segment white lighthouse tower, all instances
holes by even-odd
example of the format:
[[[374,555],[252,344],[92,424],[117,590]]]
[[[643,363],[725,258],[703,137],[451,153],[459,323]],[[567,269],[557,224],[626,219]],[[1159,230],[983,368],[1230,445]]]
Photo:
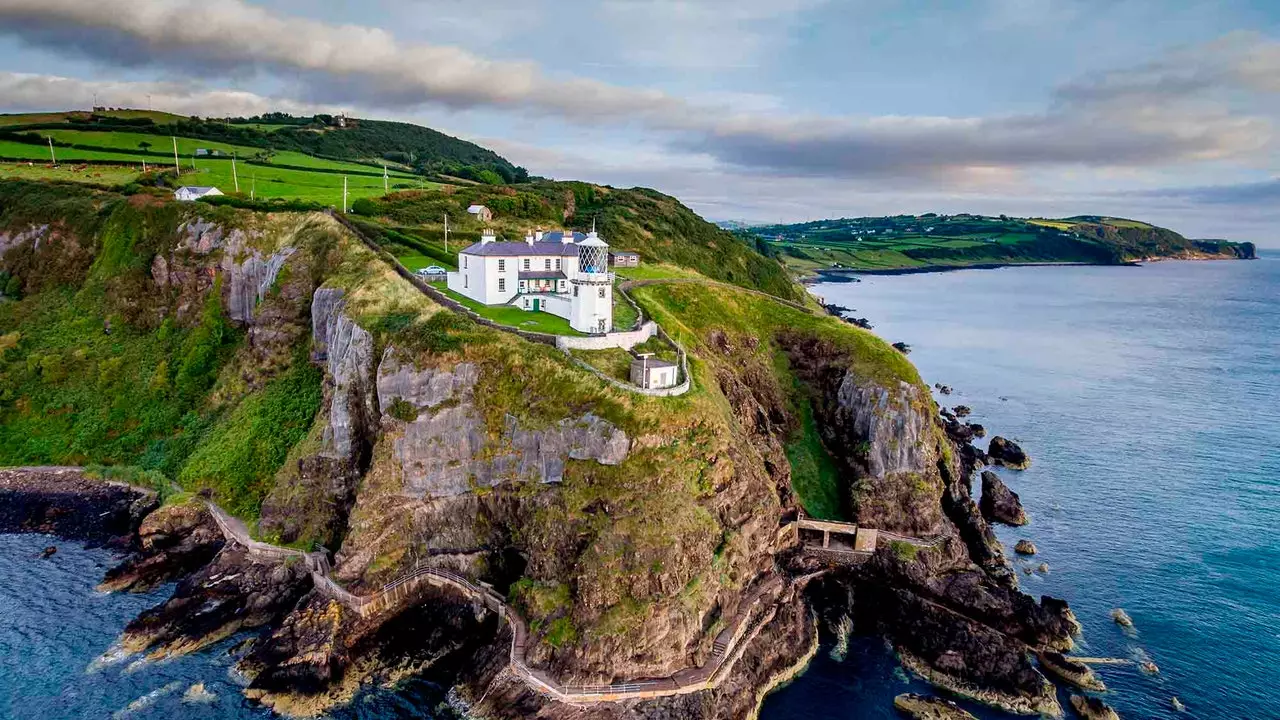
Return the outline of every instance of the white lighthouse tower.
[[[576,273],[569,279],[572,287],[571,310],[569,319],[571,327],[581,332],[594,334],[610,332],[612,325],[612,281],[608,266],[608,246],[593,229],[582,242],[578,243],[578,264]]]

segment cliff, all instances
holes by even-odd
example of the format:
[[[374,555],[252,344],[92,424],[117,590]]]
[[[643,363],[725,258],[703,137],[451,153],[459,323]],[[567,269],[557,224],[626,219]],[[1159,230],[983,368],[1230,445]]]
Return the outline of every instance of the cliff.
[[[748,289],[702,280],[637,286],[634,300],[689,351],[693,390],[677,398],[650,398],[603,383],[557,350],[472,322],[435,304],[327,215],[267,215],[78,191],[50,206],[46,187],[0,184],[2,268],[21,279],[22,300],[1,304],[0,463],[138,465],[238,514],[264,540],[306,550],[322,548],[342,591],[366,597],[416,567],[448,572],[493,588],[520,619],[522,664],[565,685],[680,677],[715,664],[714,688],[582,710],[586,717],[741,718],[752,713],[766,687],[801,664],[817,637],[810,612],[856,614],[865,630],[885,635],[941,683],[988,688],[1009,704],[1045,705],[1045,682],[1026,657],[1026,645],[1066,648],[1073,628],[1065,604],[1018,594],[999,548],[969,494],[972,449],[949,438],[925,384],[904,357],[873,335],[802,305]],[[196,649],[236,632],[255,628],[261,638],[242,663],[254,699],[293,714],[314,714],[350,698],[362,684],[450,666],[459,671],[442,677],[491,717],[568,717],[570,710],[511,674],[514,624],[458,595],[430,589],[399,594],[369,616],[316,587],[309,562],[266,558],[219,539],[201,502],[187,495],[138,520],[138,554],[106,578],[107,589],[140,589],[179,578],[173,597],[129,625],[125,646],[157,657]],[[850,521],[915,540],[883,542],[854,569],[832,569],[781,533],[803,508],[812,517]]]

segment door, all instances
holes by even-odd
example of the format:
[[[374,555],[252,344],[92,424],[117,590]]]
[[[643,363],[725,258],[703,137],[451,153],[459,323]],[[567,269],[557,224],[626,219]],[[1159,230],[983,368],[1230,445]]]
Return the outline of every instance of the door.
[[[535,312],[540,310],[540,299],[534,298],[532,308]]]

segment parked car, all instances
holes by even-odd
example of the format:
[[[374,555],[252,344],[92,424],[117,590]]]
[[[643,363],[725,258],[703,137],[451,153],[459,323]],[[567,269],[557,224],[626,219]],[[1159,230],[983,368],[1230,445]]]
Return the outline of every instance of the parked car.
[[[436,265],[433,265],[417,270],[415,274],[420,277],[435,279],[441,278],[447,275],[447,270],[444,268]]]

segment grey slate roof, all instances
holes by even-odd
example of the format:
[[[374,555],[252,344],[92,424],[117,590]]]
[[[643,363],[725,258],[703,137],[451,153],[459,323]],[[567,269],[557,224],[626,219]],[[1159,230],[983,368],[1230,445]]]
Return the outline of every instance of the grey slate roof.
[[[564,273],[560,271],[520,271],[518,274],[518,279],[567,279]]]
[[[638,253],[633,251],[627,251],[624,250],[620,251],[611,251],[610,254],[616,257],[638,257]]]
[[[647,366],[650,368],[659,368],[676,367],[676,363],[659,359],[655,357],[651,357],[647,359]],[[633,368],[638,368],[643,367],[645,360],[637,358],[633,360],[631,364]]]
[[[498,242],[484,243],[478,242],[462,250],[461,253],[478,256],[578,256],[579,248],[573,244],[564,244],[558,241],[549,242],[545,240],[531,244],[523,242]]]

